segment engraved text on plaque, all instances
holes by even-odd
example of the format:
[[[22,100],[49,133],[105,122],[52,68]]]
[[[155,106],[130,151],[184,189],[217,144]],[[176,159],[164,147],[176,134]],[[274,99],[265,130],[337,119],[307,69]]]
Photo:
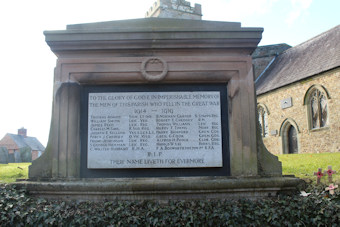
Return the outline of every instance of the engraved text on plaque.
[[[101,93],[89,93],[88,112],[88,160],[87,165],[89,169],[126,168],[189,168],[212,167],[222,167],[222,148],[220,92],[216,91],[180,91],[178,92],[123,92]]]

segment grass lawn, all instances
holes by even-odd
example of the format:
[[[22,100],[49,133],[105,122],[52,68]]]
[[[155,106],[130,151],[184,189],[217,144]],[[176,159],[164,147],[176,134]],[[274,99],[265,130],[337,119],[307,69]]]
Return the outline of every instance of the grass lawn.
[[[314,182],[315,183],[317,178],[313,173],[318,171],[318,168],[322,168],[322,171],[328,170],[328,166],[332,166],[333,171],[336,171],[337,173],[333,175],[333,181],[340,184],[340,153],[338,152],[336,153],[331,153],[309,154],[287,154],[278,156],[280,161],[282,162],[283,172],[284,175],[294,175],[299,178]],[[326,175],[321,179],[321,183],[328,184],[328,176]]]
[[[17,178],[18,179],[23,179],[28,178],[28,166],[32,164],[30,163],[11,163],[7,164],[0,164],[0,183],[8,183],[15,182]]]

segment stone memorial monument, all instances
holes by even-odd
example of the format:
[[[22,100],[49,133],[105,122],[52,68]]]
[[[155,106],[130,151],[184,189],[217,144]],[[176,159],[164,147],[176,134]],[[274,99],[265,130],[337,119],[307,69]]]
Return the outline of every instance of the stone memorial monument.
[[[280,161],[266,151],[257,132],[256,107],[251,54],[261,40],[262,28],[244,28],[238,23],[154,17],[150,18],[71,25],[63,31],[45,31],[46,42],[58,57],[54,79],[53,109],[50,133],[47,149],[41,157],[33,162],[29,169],[29,180],[23,183],[32,195],[43,196],[49,198],[82,199],[178,199],[248,197],[253,198],[262,197],[294,189],[299,180],[292,177],[282,177]],[[169,10],[171,5],[163,7],[165,2],[184,5],[185,12],[201,14],[199,5],[192,9],[186,1],[162,1],[155,3],[156,10]],[[166,17],[170,14],[159,12]]]

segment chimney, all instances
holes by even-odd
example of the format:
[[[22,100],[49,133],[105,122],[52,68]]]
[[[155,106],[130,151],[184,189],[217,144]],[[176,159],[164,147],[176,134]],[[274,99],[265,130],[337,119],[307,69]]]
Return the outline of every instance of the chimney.
[[[20,135],[26,138],[27,136],[27,128],[26,130],[23,126],[22,128],[18,129],[18,135]]]

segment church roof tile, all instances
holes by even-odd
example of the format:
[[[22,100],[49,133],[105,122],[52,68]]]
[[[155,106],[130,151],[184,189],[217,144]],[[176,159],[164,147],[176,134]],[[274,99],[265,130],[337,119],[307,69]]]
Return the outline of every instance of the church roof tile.
[[[340,66],[340,25],[335,27],[303,43],[289,49],[277,56],[275,60],[256,82],[256,91],[257,95],[263,94],[273,90],[293,83],[321,73],[338,67]]]

